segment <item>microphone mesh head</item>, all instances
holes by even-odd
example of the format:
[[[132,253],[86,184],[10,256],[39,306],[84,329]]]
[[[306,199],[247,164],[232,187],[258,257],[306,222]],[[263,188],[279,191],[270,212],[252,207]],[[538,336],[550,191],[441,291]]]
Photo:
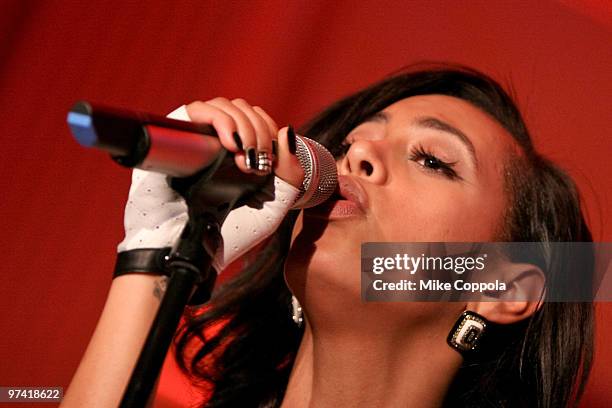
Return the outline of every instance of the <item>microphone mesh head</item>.
[[[321,144],[309,138],[298,136],[296,139],[296,155],[304,170],[304,180],[302,186],[302,192],[301,196],[292,208],[308,208],[316,206],[327,200],[333,193],[337,186],[337,169],[335,159],[329,151]]]

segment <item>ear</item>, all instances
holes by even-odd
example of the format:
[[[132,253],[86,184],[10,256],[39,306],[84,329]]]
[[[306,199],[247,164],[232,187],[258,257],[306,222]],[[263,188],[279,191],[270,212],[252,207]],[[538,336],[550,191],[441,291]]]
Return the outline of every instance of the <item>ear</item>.
[[[480,302],[469,302],[466,310],[473,310],[492,322],[502,324],[510,324],[518,322],[533,315],[540,307],[544,296],[545,276],[540,268],[532,264],[504,262],[497,270],[507,286],[504,292],[487,293]]]

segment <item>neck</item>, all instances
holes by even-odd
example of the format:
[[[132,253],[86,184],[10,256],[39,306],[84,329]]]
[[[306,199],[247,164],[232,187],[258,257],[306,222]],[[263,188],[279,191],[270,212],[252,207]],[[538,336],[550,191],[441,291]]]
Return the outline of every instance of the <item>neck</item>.
[[[461,363],[461,357],[446,345],[444,336],[421,336],[398,335],[362,330],[352,333],[334,333],[314,331],[307,324],[281,408],[363,406],[406,407],[440,407],[449,386]]]

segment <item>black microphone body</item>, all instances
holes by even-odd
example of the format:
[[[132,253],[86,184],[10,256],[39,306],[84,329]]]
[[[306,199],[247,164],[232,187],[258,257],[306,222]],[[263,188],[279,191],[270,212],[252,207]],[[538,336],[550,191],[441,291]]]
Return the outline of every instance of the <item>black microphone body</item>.
[[[213,126],[172,119],[158,115],[138,112],[79,101],[69,111],[67,121],[75,139],[83,146],[99,148],[111,154],[114,160],[124,166],[159,172],[175,177],[188,177],[210,166],[224,149]],[[321,144],[306,138],[298,137],[296,154],[304,170],[305,176],[302,196],[294,208],[306,208],[318,205],[329,198],[337,186],[337,175],[334,157]]]
[[[218,139],[214,127],[195,123],[167,118],[162,116],[126,110],[80,101],[73,106],[68,115],[67,121],[76,140],[85,147],[94,147],[107,151],[121,165],[159,172],[176,177],[186,177],[194,174],[211,164],[223,148]]]

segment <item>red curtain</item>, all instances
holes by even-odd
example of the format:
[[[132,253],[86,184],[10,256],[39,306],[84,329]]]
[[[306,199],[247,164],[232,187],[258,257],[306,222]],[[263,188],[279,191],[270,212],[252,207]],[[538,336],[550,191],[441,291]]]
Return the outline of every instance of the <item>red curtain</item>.
[[[109,285],[116,243],[122,238],[122,211],[129,183],[129,171],[113,164],[104,154],[82,149],[72,139],[65,124],[65,114],[75,100],[86,99],[163,114],[184,103],[216,96],[242,97],[265,108],[281,124],[299,124],[328,103],[403,66],[420,61],[460,62],[485,71],[505,83],[511,82],[540,150],[571,172],[581,188],[596,240],[612,241],[612,177],[609,121],[612,116],[612,8],[596,1],[454,2],[281,0],[217,1],[48,1],[3,0],[0,16],[0,113],[1,217],[4,229],[0,247],[4,250],[0,299],[2,336],[0,384],[67,386],[93,330]],[[612,306],[601,304],[598,313],[599,332],[596,365],[583,406],[602,406],[611,400],[612,378],[605,368],[611,366]],[[181,389],[182,380],[169,364],[161,382],[159,407],[169,400],[189,401]]]

